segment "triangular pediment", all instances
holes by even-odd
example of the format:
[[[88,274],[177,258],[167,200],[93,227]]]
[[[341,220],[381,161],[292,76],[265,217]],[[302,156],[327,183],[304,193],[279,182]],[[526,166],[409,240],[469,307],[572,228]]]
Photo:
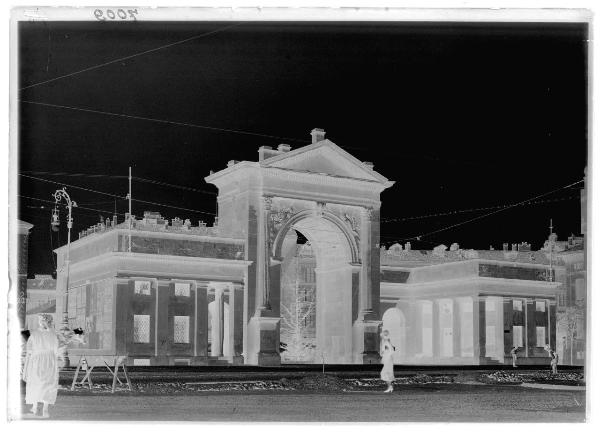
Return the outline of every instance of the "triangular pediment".
[[[260,164],[264,166],[288,169],[296,171],[330,175],[335,176],[387,183],[387,179],[364,164],[349,153],[332,142],[328,140],[324,140],[317,143],[302,147],[293,151],[275,156],[265,160]]]

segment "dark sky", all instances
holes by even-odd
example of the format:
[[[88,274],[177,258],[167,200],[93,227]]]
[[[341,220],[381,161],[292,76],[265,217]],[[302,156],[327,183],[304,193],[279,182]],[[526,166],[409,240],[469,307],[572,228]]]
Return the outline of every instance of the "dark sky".
[[[127,194],[127,166],[133,166],[133,176],[216,193],[216,189],[202,180],[210,171],[224,168],[228,160],[257,160],[257,147],[287,142],[295,148],[309,142],[311,128],[325,128],[328,138],[362,160],[373,161],[376,170],[397,183],[382,195],[382,218],[403,218],[517,203],[582,179],[587,157],[587,26],[583,24],[347,23],[254,23],[247,23],[163,49],[21,90],[23,100],[276,136],[282,139],[135,119],[20,102],[20,173],[123,196]],[[232,25],[229,23],[192,23],[22,22],[19,35],[20,86],[25,87]],[[412,242],[414,248],[430,249],[437,244],[457,242],[464,248],[502,248],[502,244],[526,241],[539,248],[547,236],[550,217],[561,239],[580,230],[579,185],[541,198],[544,202],[513,208]],[[66,228],[49,236],[50,203],[20,197],[20,218],[34,224],[30,246],[30,274],[53,272],[52,248],[66,241]],[[215,195],[134,180],[134,198],[211,213],[216,211]],[[383,244],[433,231],[494,211],[490,209],[449,215],[387,222],[381,225]],[[109,196],[66,187],[79,205],[99,210],[75,210],[74,234],[113,212],[114,200]],[[20,176],[20,195],[49,200],[59,185]],[[210,215],[134,202],[133,213],[140,216],[144,210],[158,210],[165,216],[213,222]],[[117,200],[117,212],[127,212],[126,200]]]

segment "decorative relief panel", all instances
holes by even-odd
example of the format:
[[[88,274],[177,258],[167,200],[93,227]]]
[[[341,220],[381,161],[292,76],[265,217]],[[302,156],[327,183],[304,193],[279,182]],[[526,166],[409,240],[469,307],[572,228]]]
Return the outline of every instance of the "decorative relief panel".
[[[148,237],[132,236],[132,252],[138,253],[155,254],[195,257],[217,258],[237,260],[243,259],[244,245],[237,243],[229,243],[214,241],[197,241]],[[127,251],[126,246],[124,244],[121,251]],[[125,241],[127,236],[121,236]]]
[[[272,244],[277,234],[285,223],[293,216],[294,212],[293,207],[284,207],[286,208],[281,208],[270,211],[269,230],[269,236],[270,244]]]
[[[503,266],[491,264],[479,264],[479,276],[484,277],[512,279],[517,279],[537,281],[547,281],[550,279],[549,270],[536,268],[516,267]]]
[[[354,238],[357,248],[360,248],[360,236],[362,219],[366,213],[364,208],[330,203],[288,199],[269,196],[264,196],[265,211],[267,218],[267,230],[268,234],[269,248],[273,246],[275,239],[285,224],[296,214],[302,211],[311,209],[316,212],[316,215],[322,217],[324,213],[329,213],[338,217],[345,225],[345,229],[351,233]],[[370,212],[371,208],[366,210]]]
[[[357,245],[360,241],[360,221],[357,217],[352,215],[353,214],[344,213],[343,220],[345,221],[354,237],[357,243]]]

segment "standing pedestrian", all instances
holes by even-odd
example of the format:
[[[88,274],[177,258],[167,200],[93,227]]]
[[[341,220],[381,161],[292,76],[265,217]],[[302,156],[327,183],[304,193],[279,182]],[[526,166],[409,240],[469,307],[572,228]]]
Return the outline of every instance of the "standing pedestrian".
[[[513,346],[513,347],[510,351],[510,352],[512,359],[512,364],[513,368],[516,368],[517,366],[517,352],[519,351],[519,347]]]
[[[37,415],[38,403],[43,403],[42,418],[48,418],[49,414],[48,406],[55,403],[57,395],[59,372],[58,364],[59,352],[59,340],[57,334],[52,328],[52,324],[53,320],[51,314],[39,314],[39,329],[32,332],[27,342],[27,352],[23,372],[23,379],[26,383],[26,404],[32,404],[31,413]]]
[[[395,349],[391,343],[388,330],[383,330],[381,340],[380,352],[382,359],[383,367],[381,371],[380,376],[383,381],[387,383],[387,388],[384,392],[393,392],[393,381],[395,380],[394,373],[393,352]]]
[[[555,351],[551,349],[550,351],[551,361],[551,369],[553,374],[557,374],[558,355]]]
[[[551,345],[546,345],[544,348],[548,353],[551,359],[550,363],[552,374],[557,374],[558,355],[555,350],[554,350],[549,346]]]

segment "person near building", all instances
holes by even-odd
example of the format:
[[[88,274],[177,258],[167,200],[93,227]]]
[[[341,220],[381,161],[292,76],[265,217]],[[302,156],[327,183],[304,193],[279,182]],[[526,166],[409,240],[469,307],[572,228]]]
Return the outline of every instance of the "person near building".
[[[557,374],[558,356],[558,355],[555,350],[554,350],[548,345],[546,345],[545,349],[548,353],[551,359],[550,363],[552,374]]]
[[[22,377],[26,384],[25,404],[32,404],[31,413],[37,416],[38,404],[43,403],[42,418],[49,418],[49,405],[55,404],[57,395],[59,374],[59,360],[64,353],[69,343],[73,341],[83,342],[83,329],[69,330],[59,334],[53,328],[53,319],[51,314],[39,314],[38,319],[39,329],[31,332],[27,341],[25,362],[23,368]]]
[[[39,329],[31,332],[27,344],[27,352],[23,372],[23,379],[26,383],[26,404],[32,404],[31,413],[37,415],[38,404],[42,402],[43,406],[42,417],[49,418],[49,405],[55,403],[57,394],[59,373],[58,361],[60,353],[60,345],[58,336],[52,327],[53,320],[51,314],[39,314]]]
[[[393,352],[395,349],[391,343],[389,332],[388,330],[383,330],[381,338],[380,354],[382,358],[383,367],[381,371],[380,376],[383,381],[387,383],[387,388],[384,392],[388,393],[393,391],[393,381],[395,380],[394,373]]]
[[[519,347],[513,346],[510,352],[512,359],[512,364],[513,368],[516,368],[517,366],[517,352],[519,351]]]

